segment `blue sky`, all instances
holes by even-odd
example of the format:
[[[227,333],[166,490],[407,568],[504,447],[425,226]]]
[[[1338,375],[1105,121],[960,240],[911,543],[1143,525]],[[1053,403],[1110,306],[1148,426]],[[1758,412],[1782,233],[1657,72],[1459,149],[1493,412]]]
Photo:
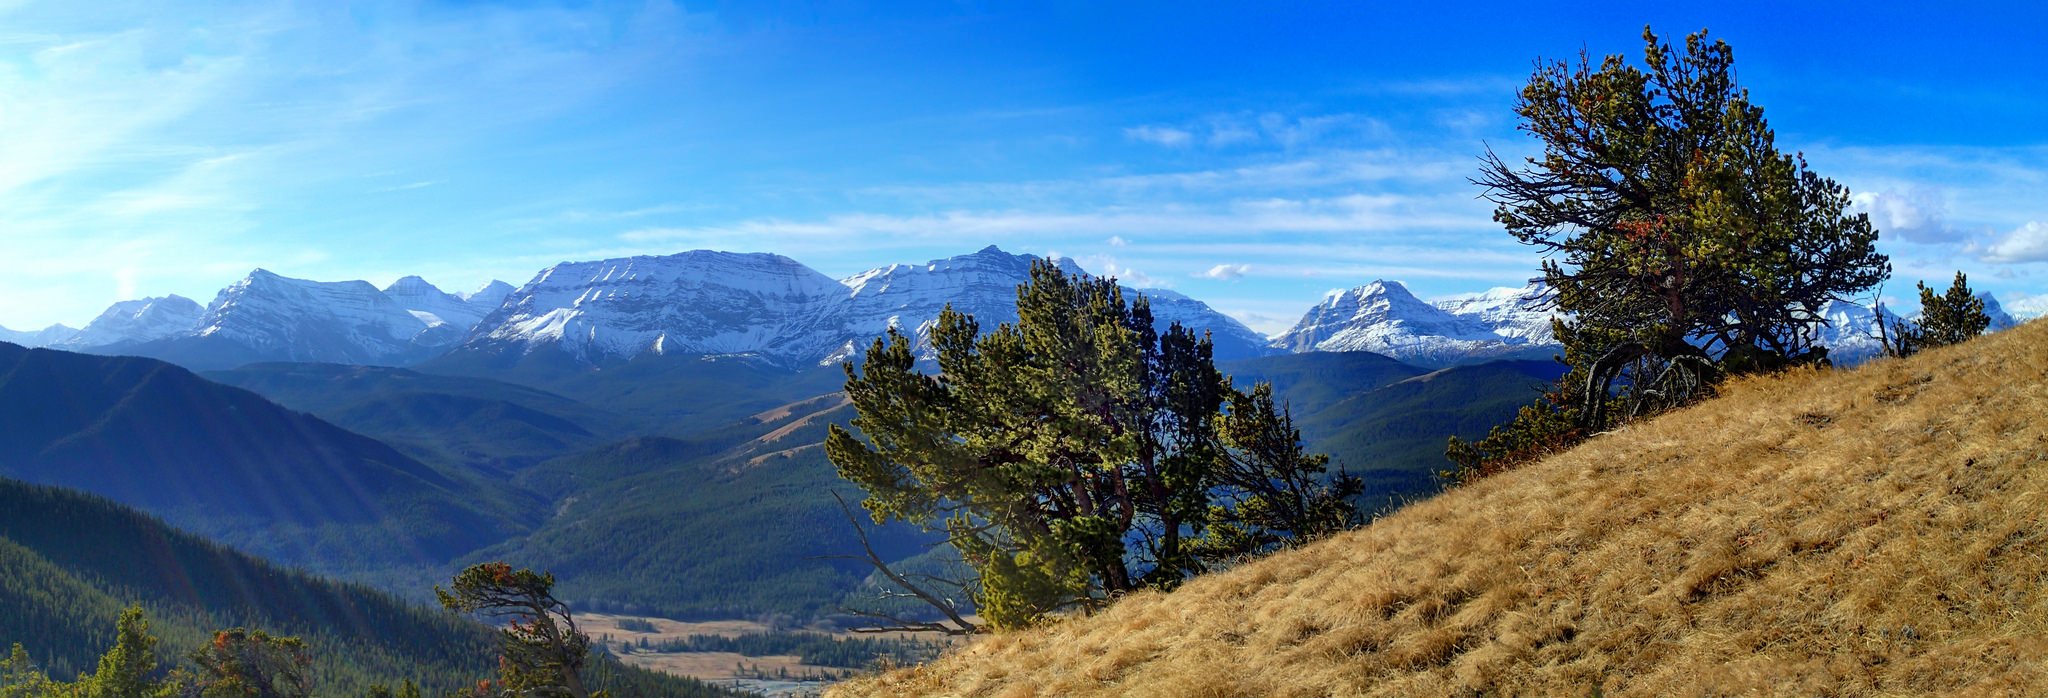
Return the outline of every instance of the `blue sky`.
[[[1091,270],[1194,295],[1264,331],[1283,330],[1329,289],[1399,278],[1425,298],[1523,282],[1537,260],[1498,229],[1468,178],[1487,143],[1506,154],[1530,151],[1509,110],[1535,59],[1622,52],[1638,57],[1645,23],[1674,39],[1705,26],[1734,45],[1738,75],[1778,130],[1780,147],[1803,151],[1816,170],[1851,187],[1878,223],[1898,271],[1888,294],[1962,270],[2009,302],[2048,292],[2048,12],[2040,2],[1928,8],[1916,3],[1513,3],[1064,3],[956,2],[926,4],[587,2],[300,3],[0,2],[0,325],[83,324],[114,300],[175,292],[201,301],[257,266],[300,279],[389,281],[413,273],[456,291],[499,278],[518,284],[554,262],[705,248],[784,253],[836,278],[879,265],[963,254],[985,246],[1072,257]]]

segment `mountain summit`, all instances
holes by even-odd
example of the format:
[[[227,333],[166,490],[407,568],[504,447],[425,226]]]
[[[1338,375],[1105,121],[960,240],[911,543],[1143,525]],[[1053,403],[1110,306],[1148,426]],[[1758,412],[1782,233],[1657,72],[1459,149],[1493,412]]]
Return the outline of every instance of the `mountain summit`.
[[[1368,284],[1332,293],[1308,312],[1296,326],[1274,340],[1274,347],[1295,352],[1320,351],[1369,351],[1416,364],[1437,367],[1502,358],[1539,358],[1555,352],[1552,346],[1536,340],[1516,322],[1528,323],[1521,311],[1510,312],[1501,308],[1509,296],[1476,298],[1466,304],[1453,304],[1466,314],[1457,314],[1418,299],[1397,281],[1376,280]],[[1510,332],[1498,332],[1488,319],[1496,316],[1512,327]]]
[[[154,341],[192,332],[204,313],[204,308],[192,300],[174,294],[163,297],[116,302],[75,335],[52,346],[68,350],[79,348]]]
[[[898,264],[874,269],[836,281],[782,255],[695,251],[660,257],[638,257],[555,265],[510,295],[498,311],[472,332],[462,350],[486,354],[524,354],[551,347],[588,364],[649,354],[751,355],[787,366],[830,364],[850,358],[892,326],[922,341],[944,307],[975,315],[986,326],[1016,321],[1016,288],[1027,281],[1033,256],[1007,253],[992,245],[974,253],[917,264]],[[1245,326],[1199,302],[1169,291],[1133,290],[1152,299],[1160,325],[1174,321],[1215,335],[1218,357],[1237,358],[1267,353],[1264,339]],[[1070,260],[1055,261],[1069,273],[1087,273]]]
[[[845,286],[781,254],[697,251],[665,256],[640,256],[589,262],[561,263],[544,270],[507,297],[489,324],[477,327],[463,345],[466,350],[493,352],[513,349],[525,354],[547,345],[587,362],[632,357],[648,351],[660,354],[759,354],[774,357],[824,355],[838,338],[819,334],[836,329],[836,311],[845,299]]]

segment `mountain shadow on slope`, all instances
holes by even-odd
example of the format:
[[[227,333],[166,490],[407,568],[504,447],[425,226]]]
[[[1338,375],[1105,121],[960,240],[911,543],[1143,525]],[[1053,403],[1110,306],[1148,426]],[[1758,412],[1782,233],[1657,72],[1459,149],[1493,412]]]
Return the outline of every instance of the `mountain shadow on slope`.
[[[1440,488],[1436,473],[1448,466],[1443,454],[1448,437],[1481,437],[1494,425],[1505,422],[1563,374],[1564,366],[1554,361],[1508,360],[1430,370],[1369,352],[1320,352],[1266,357],[1230,363],[1223,367],[1240,387],[1261,380],[1273,382],[1277,396],[1287,402],[1310,451],[1328,453],[1336,464],[1366,481],[1362,504],[1372,511],[1434,493]]]
[[[322,364],[266,363],[201,374],[206,378],[256,392],[276,402],[389,444],[423,461],[503,473],[528,467],[552,457],[596,447],[640,430],[638,418],[598,408],[560,394],[482,377],[434,375],[401,368]]]
[[[177,366],[146,358],[94,356],[0,344],[0,475],[88,491],[149,511],[200,533],[284,562],[330,568],[439,563],[518,533],[525,527],[518,512],[533,505],[531,498],[468,474],[432,468],[382,443],[276,405],[248,391],[209,382]]]
[[[859,554],[862,547],[831,493],[857,503],[862,493],[839,478],[820,447],[826,425],[852,417],[842,397],[829,395],[771,410],[692,440],[644,436],[547,462],[520,474],[520,484],[557,499],[557,513],[528,536],[480,554],[553,570],[561,580],[560,593],[588,607],[652,613],[675,618],[731,618],[777,613],[806,617],[831,616],[843,594],[859,585],[872,570],[863,562],[838,557]],[[899,524],[872,528],[874,544],[885,559],[903,559],[924,552],[938,538]]]

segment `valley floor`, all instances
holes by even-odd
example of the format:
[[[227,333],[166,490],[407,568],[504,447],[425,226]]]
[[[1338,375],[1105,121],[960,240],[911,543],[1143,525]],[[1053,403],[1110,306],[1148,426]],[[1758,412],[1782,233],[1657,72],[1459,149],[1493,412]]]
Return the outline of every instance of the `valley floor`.
[[[582,613],[576,616],[580,630],[628,665],[767,695],[784,696],[817,695],[827,686],[860,673],[857,669],[807,664],[797,655],[750,656],[734,652],[673,652],[657,651],[664,643],[683,642],[694,636],[736,637],[787,630],[756,621],[742,620],[688,621],[614,614]],[[827,628],[805,628],[801,632],[814,632],[841,640],[907,640],[953,644],[963,643],[967,640],[926,633],[859,633]]]

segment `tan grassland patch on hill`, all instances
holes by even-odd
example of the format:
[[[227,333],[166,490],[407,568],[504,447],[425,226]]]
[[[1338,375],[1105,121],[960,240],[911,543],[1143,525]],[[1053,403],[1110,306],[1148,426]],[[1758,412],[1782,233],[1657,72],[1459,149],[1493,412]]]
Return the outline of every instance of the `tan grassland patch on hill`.
[[[1134,595],[1097,614],[1034,630],[988,637],[931,663],[839,685],[832,695],[1067,696],[1291,696],[1612,695],[2048,695],[2048,323],[2035,322],[1958,346],[1842,371],[1812,370],[1734,381],[1708,402],[1597,437],[1572,451],[1409,507],[1360,530],[1190,582],[1176,592]]]

